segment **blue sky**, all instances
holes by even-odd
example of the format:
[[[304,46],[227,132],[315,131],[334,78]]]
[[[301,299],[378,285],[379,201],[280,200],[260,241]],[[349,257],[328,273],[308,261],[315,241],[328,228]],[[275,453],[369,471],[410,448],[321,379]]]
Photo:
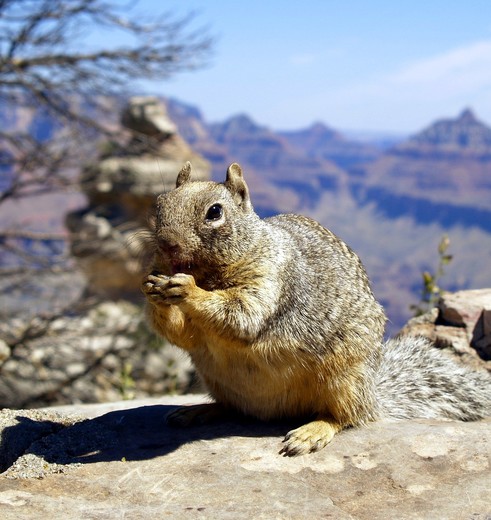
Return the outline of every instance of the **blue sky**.
[[[131,12],[149,15],[168,10],[184,13],[197,10],[197,23],[208,26],[217,39],[214,55],[208,68],[192,73],[183,73],[169,81],[143,86],[154,93],[175,97],[199,107],[208,121],[220,121],[238,113],[247,113],[257,122],[276,129],[303,128],[318,120],[341,130],[350,130],[415,133],[437,118],[456,116],[464,107],[472,107],[482,120],[491,124],[491,0],[391,0],[306,0],[302,1],[254,0],[241,1],[189,0],[173,1],[141,0]]]

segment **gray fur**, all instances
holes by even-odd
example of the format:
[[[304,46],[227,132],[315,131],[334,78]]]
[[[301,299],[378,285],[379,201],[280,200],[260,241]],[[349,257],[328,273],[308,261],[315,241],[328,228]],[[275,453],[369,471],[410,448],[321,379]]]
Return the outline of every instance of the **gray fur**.
[[[387,342],[384,349],[381,364],[377,374],[377,398],[382,416],[399,419],[414,418],[447,418],[467,421],[480,419],[491,415],[491,377],[486,371],[479,372],[460,365],[444,352],[436,348],[426,338],[406,336],[393,339]]]

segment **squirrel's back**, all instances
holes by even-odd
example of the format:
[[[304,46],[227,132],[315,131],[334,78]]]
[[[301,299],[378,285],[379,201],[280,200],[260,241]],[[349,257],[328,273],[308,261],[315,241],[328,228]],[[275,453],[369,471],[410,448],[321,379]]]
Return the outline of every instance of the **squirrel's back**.
[[[283,292],[279,298],[285,302],[284,309],[288,311],[286,322],[290,324],[290,330],[285,332],[293,337],[299,334],[308,342],[309,347],[321,353],[328,352],[330,347],[339,349],[338,342],[344,343],[354,349],[359,347],[365,351],[371,351],[374,364],[379,354],[385,323],[385,315],[383,309],[374,298],[365,269],[357,256],[341,239],[312,219],[302,216],[290,214],[286,214],[264,219],[265,223],[274,230],[273,235],[286,237],[280,242],[270,244],[276,251],[276,256],[281,254],[289,258],[282,268],[282,277]],[[358,338],[364,338],[364,345],[358,345]]]

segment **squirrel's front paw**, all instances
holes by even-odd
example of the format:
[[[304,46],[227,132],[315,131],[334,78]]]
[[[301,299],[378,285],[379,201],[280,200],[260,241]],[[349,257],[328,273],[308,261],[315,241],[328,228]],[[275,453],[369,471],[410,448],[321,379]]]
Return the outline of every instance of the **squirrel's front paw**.
[[[156,273],[152,273],[144,278],[141,287],[142,291],[150,302],[154,304],[164,303],[163,298],[163,292],[170,278],[170,277],[165,275]]]
[[[288,456],[304,455],[308,453],[318,451],[327,445],[332,439],[337,432],[341,429],[340,426],[327,420],[315,420],[287,433],[283,441],[284,444],[279,453]]]
[[[194,276],[182,273],[179,273],[171,277],[160,274],[149,274],[143,281],[142,290],[150,302],[156,304],[164,304],[168,305],[177,304],[185,300],[196,286]]]

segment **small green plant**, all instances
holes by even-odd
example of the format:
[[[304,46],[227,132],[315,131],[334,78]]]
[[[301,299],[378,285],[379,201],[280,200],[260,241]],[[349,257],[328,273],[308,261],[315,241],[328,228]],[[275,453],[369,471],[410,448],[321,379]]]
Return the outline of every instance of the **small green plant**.
[[[120,375],[120,392],[123,400],[129,400],[134,399],[134,391],[136,384],[131,374],[133,368],[131,363],[125,362],[121,370]]]
[[[410,309],[414,312],[414,316],[419,316],[429,311],[434,307],[435,307],[439,299],[444,292],[440,286],[440,281],[445,273],[445,268],[451,261],[453,256],[447,253],[450,244],[450,240],[448,236],[444,234],[438,246],[438,251],[439,259],[437,269],[433,274],[427,271],[422,272],[423,285],[421,297],[421,301],[416,305],[411,305]]]

